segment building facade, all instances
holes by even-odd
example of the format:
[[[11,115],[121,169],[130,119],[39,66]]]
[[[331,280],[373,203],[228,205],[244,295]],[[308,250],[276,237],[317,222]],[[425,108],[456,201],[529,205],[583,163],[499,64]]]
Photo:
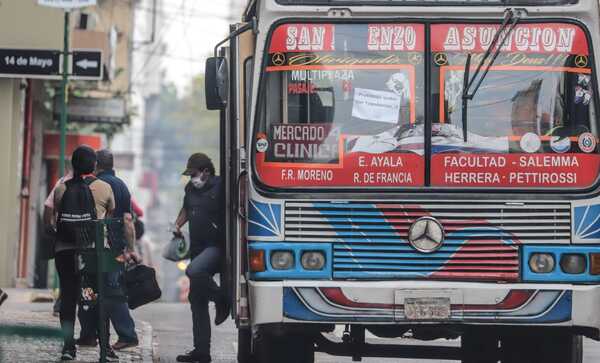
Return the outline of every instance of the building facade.
[[[0,169],[5,171],[0,174],[0,286],[43,287],[52,285],[53,263],[48,262],[42,222],[43,204],[48,191],[58,179],[58,122],[57,101],[60,90],[60,82],[57,78],[29,77],[18,75],[0,76]],[[71,81],[69,85],[69,103],[83,99],[93,106],[96,99],[117,99],[127,105],[123,118],[113,123],[107,123],[99,107],[94,108],[99,120],[91,119],[84,121],[71,119],[68,123],[67,157],[79,143],[86,143],[98,148],[107,146],[110,139],[122,128],[121,124],[127,122],[130,111],[128,100],[130,92],[133,20],[135,1],[111,0],[99,0],[97,6],[72,11],[70,15],[70,49],[97,49],[102,51],[102,66],[104,75],[101,80]],[[63,46],[64,10],[39,6],[36,0],[1,0],[0,5],[0,49],[25,49],[62,51]]]

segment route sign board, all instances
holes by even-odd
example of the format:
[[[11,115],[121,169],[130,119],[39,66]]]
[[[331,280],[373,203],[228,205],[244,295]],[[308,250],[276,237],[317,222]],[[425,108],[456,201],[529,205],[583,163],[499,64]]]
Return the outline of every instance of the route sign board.
[[[73,50],[72,55],[72,79],[83,79],[98,80],[102,79],[102,52],[99,50]]]
[[[97,0],[38,0],[38,5],[57,8],[70,9],[78,8],[96,5]]]
[[[61,52],[58,50],[19,49],[4,49],[0,48],[0,77],[20,78],[21,77],[32,78],[55,79],[60,79],[60,68]]]

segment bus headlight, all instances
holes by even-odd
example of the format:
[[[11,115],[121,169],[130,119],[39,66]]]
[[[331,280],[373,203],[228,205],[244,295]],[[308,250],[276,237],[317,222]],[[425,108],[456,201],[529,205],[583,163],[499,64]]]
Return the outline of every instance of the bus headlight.
[[[291,251],[274,251],[271,255],[271,266],[276,270],[288,270],[294,267],[294,257]]]
[[[581,254],[563,254],[561,258],[560,265],[563,272],[570,274],[579,274],[584,273],[587,267],[587,264],[585,255]]]
[[[552,254],[544,253],[535,253],[530,256],[529,265],[532,271],[536,273],[549,273],[553,271],[555,266],[555,262],[554,258]]]
[[[307,270],[322,270],[325,265],[325,257],[323,253],[318,251],[307,251],[302,254],[301,261],[302,267]]]

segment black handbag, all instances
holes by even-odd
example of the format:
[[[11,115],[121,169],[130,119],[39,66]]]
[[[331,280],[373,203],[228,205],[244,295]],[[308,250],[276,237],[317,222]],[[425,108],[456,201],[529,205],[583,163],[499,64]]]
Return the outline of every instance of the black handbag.
[[[160,298],[162,293],[156,279],[156,273],[154,268],[144,265],[139,264],[125,271],[125,283],[127,291],[128,305],[131,310],[157,300]]]

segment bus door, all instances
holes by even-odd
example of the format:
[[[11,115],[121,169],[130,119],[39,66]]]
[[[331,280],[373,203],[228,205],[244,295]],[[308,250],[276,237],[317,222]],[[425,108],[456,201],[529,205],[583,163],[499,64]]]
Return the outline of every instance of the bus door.
[[[229,228],[228,242],[228,270],[231,274],[228,278],[231,284],[232,302],[232,314],[237,324],[243,326],[248,324],[248,314],[245,271],[247,262],[246,251],[246,226],[245,221],[246,207],[247,163],[247,150],[246,145],[247,131],[250,126],[251,92],[252,75],[254,54],[255,36],[251,29],[231,39],[229,51],[230,67],[230,91],[228,107],[228,129],[225,136],[225,160],[229,161],[227,171],[228,200],[226,205],[230,205],[227,224]],[[245,25],[244,23],[231,25],[230,31],[233,32]]]

